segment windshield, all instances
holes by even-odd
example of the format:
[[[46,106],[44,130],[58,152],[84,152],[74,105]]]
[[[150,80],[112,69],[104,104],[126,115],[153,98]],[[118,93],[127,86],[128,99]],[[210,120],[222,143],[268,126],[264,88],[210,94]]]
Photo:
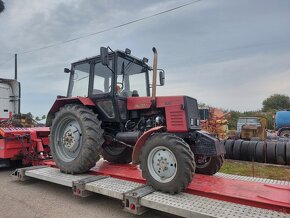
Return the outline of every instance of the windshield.
[[[147,89],[148,86],[147,69],[133,61],[125,59],[121,57],[118,57],[117,66],[117,93],[121,96],[127,97],[132,96],[132,94],[135,96],[148,96]]]
[[[249,124],[259,124],[259,123],[258,119],[254,118],[240,118],[238,122],[238,123]]]

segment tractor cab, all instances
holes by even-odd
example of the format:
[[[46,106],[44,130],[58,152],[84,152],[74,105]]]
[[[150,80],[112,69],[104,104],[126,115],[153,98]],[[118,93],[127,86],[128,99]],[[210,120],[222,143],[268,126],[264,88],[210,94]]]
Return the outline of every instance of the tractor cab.
[[[151,68],[147,65],[148,59],[144,58],[141,60],[132,56],[130,50],[128,49],[124,52],[118,50],[114,52],[108,52],[108,49],[101,47],[101,55],[79,61],[72,64],[71,70],[65,69],[65,72],[70,72],[70,77],[67,97],[89,97],[96,105],[100,117],[102,121],[119,122],[125,121],[129,118],[127,116],[126,103],[127,97],[139,97],[150,96],[149,71]]]

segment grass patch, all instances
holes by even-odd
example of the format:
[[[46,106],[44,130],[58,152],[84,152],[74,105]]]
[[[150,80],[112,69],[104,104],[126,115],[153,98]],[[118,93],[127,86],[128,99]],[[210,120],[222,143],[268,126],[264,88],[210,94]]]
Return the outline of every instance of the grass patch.
[[[252,162],[238,161],[229,160],[225,160],[224,164],[220,171],[219,172],[230,174],[240,175],[245,176],[249,176],[262,178],[273,179],[279,180],[290,181],[290,167],[284,166],[264,164]]]

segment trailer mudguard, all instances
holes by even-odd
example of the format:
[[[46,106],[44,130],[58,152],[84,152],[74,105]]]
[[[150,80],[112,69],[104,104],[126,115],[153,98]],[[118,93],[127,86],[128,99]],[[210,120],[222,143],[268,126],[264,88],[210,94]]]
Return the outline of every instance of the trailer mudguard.
[[[86,106],[95,106],[95,104],[90,98],[84,97],[69,97],[71,98],[63,97],[58,97],[51,108],[47,116],[46,122],[46,126],[49,127],[51,126],[53,118],[54,118],[56,112],[59,111],[60,108],[67,104],[80,104]]]

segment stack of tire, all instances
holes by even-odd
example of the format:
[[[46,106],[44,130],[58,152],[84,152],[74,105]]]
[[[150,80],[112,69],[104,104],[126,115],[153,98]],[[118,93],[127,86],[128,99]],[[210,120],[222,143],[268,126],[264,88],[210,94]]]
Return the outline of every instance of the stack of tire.
[[[226,154],[225,157],[227,159],[241,160],[248,161],[253,161],[263,163],[267,163],[283,165],[290,165],[290,141],[286,140],[274,141],[256,141],[234,140],[229,140],[231,139],[225,141]]]

